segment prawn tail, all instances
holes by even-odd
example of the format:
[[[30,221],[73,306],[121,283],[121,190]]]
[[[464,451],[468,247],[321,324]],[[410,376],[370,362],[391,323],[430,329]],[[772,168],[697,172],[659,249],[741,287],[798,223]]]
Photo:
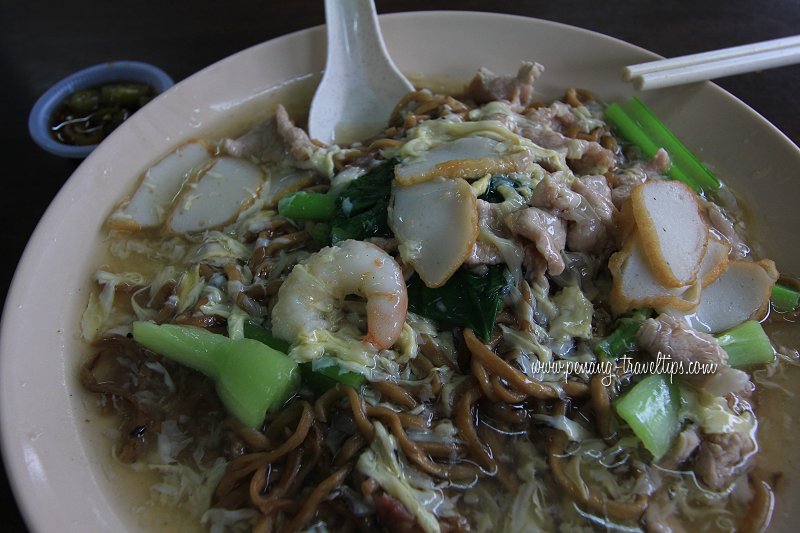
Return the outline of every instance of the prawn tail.
[[[363,341],[378,349],[390,349],[399,338],[405,321],[407,309],[407,298],[405,294],[373,296],[367,302],[368,333]]]

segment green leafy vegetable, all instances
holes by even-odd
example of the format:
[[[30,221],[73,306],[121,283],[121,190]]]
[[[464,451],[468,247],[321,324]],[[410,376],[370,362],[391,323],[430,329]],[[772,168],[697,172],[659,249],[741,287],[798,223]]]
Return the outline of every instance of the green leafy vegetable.
[[[243,329],[244,337],[250,339],[256,340],[276,350],[285,354],[288,354],[290,347],[290,343],[281,339],[274,337],[269,330],[248,321],[244,323]]]
[[[751,319],[717,336],[717,340],[728,355],[728,364],[732,367],[740,367],[768,363],[773,361],[775,357],[775,352],[767,335],[760,323]]]
[[[652,310],[648,309],[639,309],[632,312],[630,316],[621,318],[617,321],[617,325],[612,333],[600,341],[594,348],[595,353],[601,360],[608,361],[614,361],[626,353],[634,351],[637,347],[635,336],[644,321],[652,314]]]
[[[286,355],[254,339],[232,339],[197,327],[169,324],[157,325],[151,322],[138,321],[133,323],[133,338],[147,348],[177,362],[199,371],[215,381],[218,395],[225,406],[235,417],[248,426],[257,427],[263,422],[266,412],[280,407],[296,390],[299,384],[299,374],[298,365]]]
[[[472,328],[485,342],[490,339],[496,316],[502,306],[502,300],[509,287],[504,265],[496,265],[489,268],[485,274],[479,276],[464,269],[457,270],[443,286],[436,288],[428,288],[416,274],[408,281],[409,309],[413,312],[428,318],[452,325]]]
[[[339,382],[358,390],[367,379],[359,373],[344,370],[335,362],[335,358],[329,357],[322,357],[310,362],[299,364],[300,374],[303,382],[313,391],[319,395],[333,387]],[[244,334],[246,338],[256,340],[270,347],[283,353],[288,353],[290,349],[290,344],[284,340],[276,338],[266,329],[247,321],[244,325]]]
[[[516,184],[513,179],[505,175],[497,175],[491,177],[487,190],[477,198],[492,203],[498,203],[503,202],[505,198],[499,190],[500,185],[505,185],[514,188]]]
[[[670,448],[680,429],[679,413],[680,407],[680,396],[677,387],[671,383],[668,376],[656,374],[649,376],[638,383],[614,403],[614,407],[618,415],[630,426],[634,433],[642,442],[646,449],[652,453],[655,460],[660,459]]]
[[[321,222],[313,225],[309,231],[309,233],[313,239],[320,243],[328,245],[331,241],[331,228],[330,224]]]
[[[392,237],[388,222],[388,209],[394,172],[395,161],[391,160],[351,182],[336,201],[336,209],[331,224],[331,242],[334,244],[347,239],[363,240],[370,237]]]
[[[340,383],[358,390],[366,382],[366,378],[361,374],[344,370],[336,363],[334,358],[327,357],[323,357],[310,362],[300,364],[300,370],[303,381],[315,394],[320,395]]]

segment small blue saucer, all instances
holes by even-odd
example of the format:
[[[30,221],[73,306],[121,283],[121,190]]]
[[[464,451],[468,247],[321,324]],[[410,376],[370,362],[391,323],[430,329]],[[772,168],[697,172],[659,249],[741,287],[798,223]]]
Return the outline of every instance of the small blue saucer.
[[[63,79],[51,87],[38,99],[29,116],[28,126],[31,137],[42,149],[59,156],[71,158],[86,158],[97,145],[77,146],[60,143],[51,136],[49,121],[56,109],[70,94],[85,88],[116,81],[131,81],[145,83],[155,88],[158,95],[175,84],[170,76],[160,69],[150,64],[132,61],[114,61],[93,66],[79,71]]]

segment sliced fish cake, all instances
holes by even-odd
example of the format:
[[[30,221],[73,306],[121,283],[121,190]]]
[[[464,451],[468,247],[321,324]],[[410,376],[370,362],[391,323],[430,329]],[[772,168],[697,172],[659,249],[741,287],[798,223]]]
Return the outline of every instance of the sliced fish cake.
[[[477,179],[489,174],[511,173],[525,170],[532,160],[530,153],[524,148],[509,151],[505,144],[485,137],[473,136],[458,139],[440,144],[409,161],[405,161],[395,167],[395,179],[399,185],[410,185],[439,177],[452,178]]]
[[[699,283],[676,288],[664,286],[652,271],[645,255],[644,249],[639,240],[637,233],[630,236],[621,250],[612,255],[609,261],[609,268],[613,277],[613,281],[610,301],[613,311],[618,314],[641,307],[668,308],[690,311],[699,304]]]
[[[171,231],[177,233],[193,233],[221,227],[234,221],[240,212],[253,202],[259,193],[264,177],[261,167],[247,160],[231,157],[223,157],[218,159],[194,182],[186,186],[177,201],[168,221],[168,226]]]
[[[718,279],[712,283],[702,291],[699,305],[690,313],[683,315],[672,310],[672,314],[683,316],[691,326],[700,331],[713,334],[727,330],[748,320],[759,320],[764,317],[768,308],[771,289],[779,277],[774,264],[771,260],[762,260],[757,262],[749,261],[732,261]]]
[[[676,288],[693,284],[696,280],[698,272],[708,244],[709,228],[701,213],[701,208],[697,196],[691,188],[681,182],[670,180],[650,180],[634,188],[631,195],[633,214],[642,247],[654,275],[664,286]]]
[[[471,186],[464,179],[438,179],[407,186],[395,186],[393,190],[393,204],[389,213],[389,223],[399,243],[399,251],[403,261],[413,266],[424,283],[429,287],[438,287],[444,284],[470,254],[478,234],[477,199]]]
[[[137,189],[129,201],[111,214],[107,224],[112,228],[132,231],[162,226],[175,199],[185,182],[213,158],[204,142],[193,142],[182,146],[151,167],[145,174]]]

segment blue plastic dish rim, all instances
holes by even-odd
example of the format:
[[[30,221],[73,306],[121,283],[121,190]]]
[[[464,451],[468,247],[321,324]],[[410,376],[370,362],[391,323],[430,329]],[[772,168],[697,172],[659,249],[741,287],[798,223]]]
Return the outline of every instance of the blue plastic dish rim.
[[[100,64],[78,71],[56,83],[38,99],[29,116],[28,126],[31,137],[42,149],[59,156],[71,158],[86,158],[97,145],[77,146],[63,144],[52,138],[49,132],[49,119],[59,104],[75,91],[89,87],[115,81],[136,81],[152,85],[158,95],[174,85],[172,78],[162,70],[150,64],[134,61],[113,61]]]

